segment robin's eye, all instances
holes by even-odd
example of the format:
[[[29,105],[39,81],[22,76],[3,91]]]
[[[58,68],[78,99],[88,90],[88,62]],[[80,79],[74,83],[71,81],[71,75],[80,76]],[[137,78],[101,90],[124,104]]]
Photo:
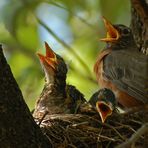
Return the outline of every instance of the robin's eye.
[[[124,29],[122,30],[123,34],[127,35],[128,33],[129,35],[130,30],[128,29]]]

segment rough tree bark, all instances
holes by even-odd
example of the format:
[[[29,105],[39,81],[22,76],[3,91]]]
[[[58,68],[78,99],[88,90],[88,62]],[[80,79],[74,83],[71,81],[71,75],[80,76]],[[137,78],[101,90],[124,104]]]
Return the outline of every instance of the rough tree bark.
[[[3,54],[2,47],[0,44],[0,121],[0,147],[3,148],[13,147],[17,148],[21,147],[22,148],[26,148],[30,147],[37,148],[37,147],[44,148],[51,146],[50,145],[49,141],[44,136],[41,131],[37,124],[35,123],[33,118],[25,102],[24,101],[22,94],[14,78],[10,68],[6,61],[6,60]]]
[[[148,56],[148,0],[131,0],[131,29],[132,29],[135,40],[139,48],[139,50],[147,54]]]

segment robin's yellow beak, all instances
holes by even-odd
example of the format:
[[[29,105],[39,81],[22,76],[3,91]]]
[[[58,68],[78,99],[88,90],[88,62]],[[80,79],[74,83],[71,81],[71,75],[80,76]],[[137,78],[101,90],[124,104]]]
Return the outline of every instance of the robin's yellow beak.
[[[114,42],[118,40],[120,36],[119,32],[117,30],[108,20],[103,17],[103,19],[105,26],[107,30],[107,33],[106,38],[100,39],[101,41],[108,42]]]
[[[57,63],[57,60],[56,55],[52,49],[51,49],[47,43],[48,42],[45,42],[46,54],[45,56],[40,53],[37,53],[38,56],[40,60],[43,64],[46,63],[51,67],[54,69],[56,69],[56,67],[55,67]]]
[[[111,115],[113,110],[112,109],[110,106],[103,101],[97,101],[96,104],[96,108],[99,113],[100,117],[101,117],[101,121],[104,123],[107,118],[107,117]]]

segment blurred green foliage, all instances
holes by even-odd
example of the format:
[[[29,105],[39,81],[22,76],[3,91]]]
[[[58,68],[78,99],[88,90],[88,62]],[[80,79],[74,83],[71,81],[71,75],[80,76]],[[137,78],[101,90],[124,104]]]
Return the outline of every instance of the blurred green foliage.
[[[129,0],[116,0],[112,1],[108,0],[37,0],[1,0],[0,9],[0,42],[3,46],[6,56],[15,77],[23,93],[25,99],[31,110],[34,106],[34,104],[42,89],[44,84],[44,73],[43,73],[38,59],[35,53],[40,49],[41,53],[45,51],[44,46],[44,41],[48,42],[55,52],[63,56],[69,68],[67,79],[67,83],[75,85],[79,89],[85,94],[86,98],[89,98],[93,92],[97,90],[98,88],[93,71],[93,66],[97,57],[99,50],[103,48],[104,44],[99,41],[99,38],[104,37],[105,30],[100,16],[104,16],[114,23],[119,23],[129,25],[130,15],[130,5]]]

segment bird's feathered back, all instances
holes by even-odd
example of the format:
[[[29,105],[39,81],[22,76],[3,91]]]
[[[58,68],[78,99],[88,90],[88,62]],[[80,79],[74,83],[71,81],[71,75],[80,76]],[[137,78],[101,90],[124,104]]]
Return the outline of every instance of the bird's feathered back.
[[[66,101],[70,110],[71,110],[71,113],[77,113],[81,104],[83,104],[85,101],[86,103],[86,101],[83,94],[77,89],[76,88],[75,86],[71,85],[66,85],[66,89],[67,99]]]
[[[136,52],[133,54],[133,51],[120,50],[118,51],[113,51],[108,55],[104,58],[103,68],[104,72],[104,76],[110,81],[114,84],[120,89],[125,92],[134,97],[138,100],[142,101],[144,103],[148,102],[148,56],[146,56],[140,53]]]

